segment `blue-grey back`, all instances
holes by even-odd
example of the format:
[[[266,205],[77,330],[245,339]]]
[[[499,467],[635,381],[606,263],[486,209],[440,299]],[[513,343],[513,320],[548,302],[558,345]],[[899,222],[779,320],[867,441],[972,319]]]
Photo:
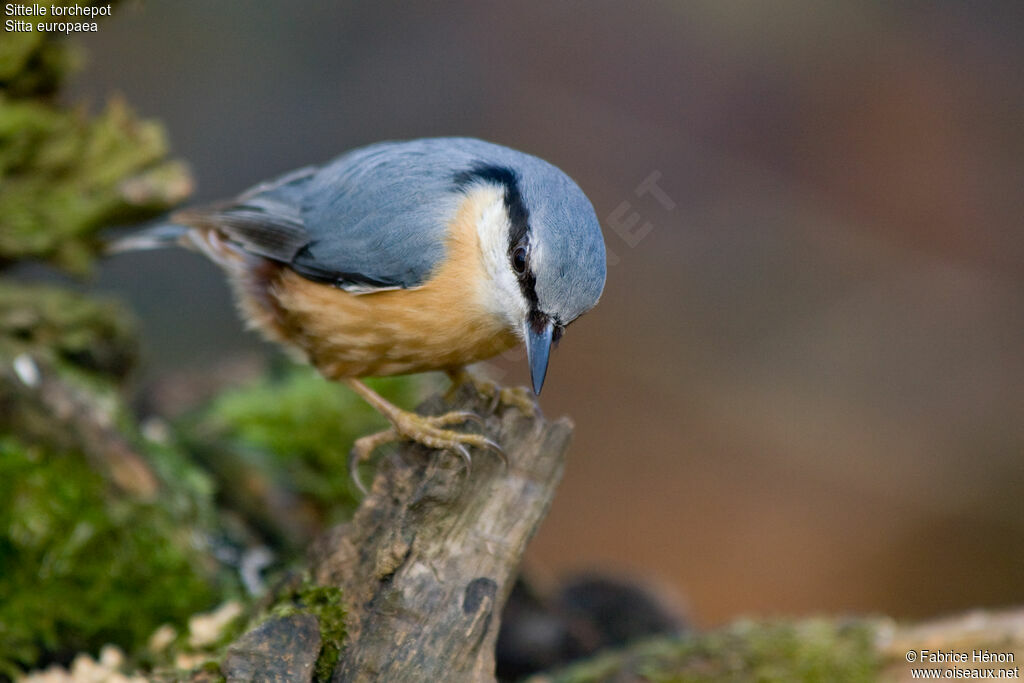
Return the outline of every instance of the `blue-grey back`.
[[[379,143],[347,153],[321,168],[305,188],[302,215],[310,240],[308,247],[295,259],[298,269],[326,267],[340,273],[357,274],[386,286],[412,287],[423,283],[444,255],[446,230],[464,196],[455,183],[455,175],[477,163],[481,157],[498,155],[504,148],[469,139],[426,139],[407,142]]]
[[[516,174],[531,221],[545,224],[544,245],[552,266],[540,278],[542,303],[569,320],[595,304],[604,282],[604,245],[591,204],[571,179],[549,163],[515,150],[471,138],[434,138],[400,142],[384,142],[353,150],[321,166],[301,169],[250,189],[235,202],[206,212],[182,212],[192,224],[202,221],[217,225],[251,252],[287,263],[305,276],[350,288],[415,287],[426,281],[444,256],[447,229],[465,195],[457,176],[482,165],[509,168]],[[558,293],[554,299],[545,303],[545,291]]]

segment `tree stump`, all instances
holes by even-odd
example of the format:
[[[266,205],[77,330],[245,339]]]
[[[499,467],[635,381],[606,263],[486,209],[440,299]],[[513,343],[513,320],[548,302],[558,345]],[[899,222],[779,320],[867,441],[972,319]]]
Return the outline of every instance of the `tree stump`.
[[[509,462],[507,470],[492,453],[474,452],[472,471],[467,473],[458,457],[406,443],[379,462],[372,489],[350,522],[335,529],[315,544],[311,555],[316,583],[341,588],[347,609],[347,638],[332,679],[336,682],[394,680],[494,681],[494,652],[502,607],[509,595],[522,554],[549,507],[562,473],[573,424],[566,417],[549,423],[542,416],[525,416],[518,408],[501,406],[493,413],[488,410],[488,400],[464,385],[449,402],[436,397],[419,408],[421,413],[439,414],[448,410],[472,410],[486,419],[486,433],[505,448]]]

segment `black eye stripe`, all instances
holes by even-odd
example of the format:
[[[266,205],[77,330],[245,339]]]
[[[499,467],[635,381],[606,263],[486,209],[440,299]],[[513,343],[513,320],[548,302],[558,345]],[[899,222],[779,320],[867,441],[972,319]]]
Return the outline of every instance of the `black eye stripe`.
[[[519,186],[519,175],[512,168],[482,163],[455,174],[454,181],[457,188],[464,189],[477,182],[483,181],[504,188],[504,201],[511,225],[509,239],[511,245],[515,245],[524,240],[529,230],[529,213],[524,203]]]
[[[519,184],[520,178],[516,171],[508,167],[481,163],[456,174],[453,178],[456,188],[463,189],[476,182],[483,181],[502,187],[504,191],[504,202],[510,224],[509,237],[509,255],[511,260],[516,249],[521,246],[527,247],[527,261],[523,271],[519,271],[512,262],[524,297],[533,309],[538,308],[538,298],[536,292],[536,279],[529,267],[529,238],[531,230],[529,223],[529,213],[524,202]]]

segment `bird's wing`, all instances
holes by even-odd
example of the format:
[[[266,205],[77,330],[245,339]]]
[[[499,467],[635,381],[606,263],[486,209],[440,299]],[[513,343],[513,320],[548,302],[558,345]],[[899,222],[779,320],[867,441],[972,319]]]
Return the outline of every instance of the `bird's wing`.
[[[441,141],[419,140],[399,143],[380,143],[350,152],[322,168],[311,181],[304,194],[302,215],[310,240],[292,262],[293,268],[309,277],[331,277],[338,274],[359,284],[381,287],[416,287],[426,281],[445,254],[445,241],[450,223],[464,197],[455,182],[453,168],[468,163],[469,154],[463,155]]]
[[[307,184],[317,171],[317,167],[307,167],[255,187],[235,199],[208,206],[184,209],[171,215],[171,223],[197,228],[216,230],[249,253],[289,264],[310,239],[301,217],[301,187]]]
[[[251,189],[236,200],[218,206],[180,211],[172,219],[177,223],[203,228],[214,228],[251,253],[284,263],[305,277],[359,292],[388,288],[408,288],[422,285],[443,257],[448,226],[464,196],[455,182],[453,168],[463,168],[473,162],[472,150],[458,151],[429,140],[410,143],[382,143],[351,152],[321,167],[305,168]]]

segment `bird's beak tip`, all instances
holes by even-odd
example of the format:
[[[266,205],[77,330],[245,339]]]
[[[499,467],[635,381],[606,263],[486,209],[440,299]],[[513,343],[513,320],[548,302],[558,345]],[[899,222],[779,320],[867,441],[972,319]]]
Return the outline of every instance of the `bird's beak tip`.
[[[541,324],[536,326],[527,321],[525,328],[526,344],[531,376],[532,385],[535,395],[539,396],[545,379],[552,340],[553,326],[549,320],[544,320]]]

